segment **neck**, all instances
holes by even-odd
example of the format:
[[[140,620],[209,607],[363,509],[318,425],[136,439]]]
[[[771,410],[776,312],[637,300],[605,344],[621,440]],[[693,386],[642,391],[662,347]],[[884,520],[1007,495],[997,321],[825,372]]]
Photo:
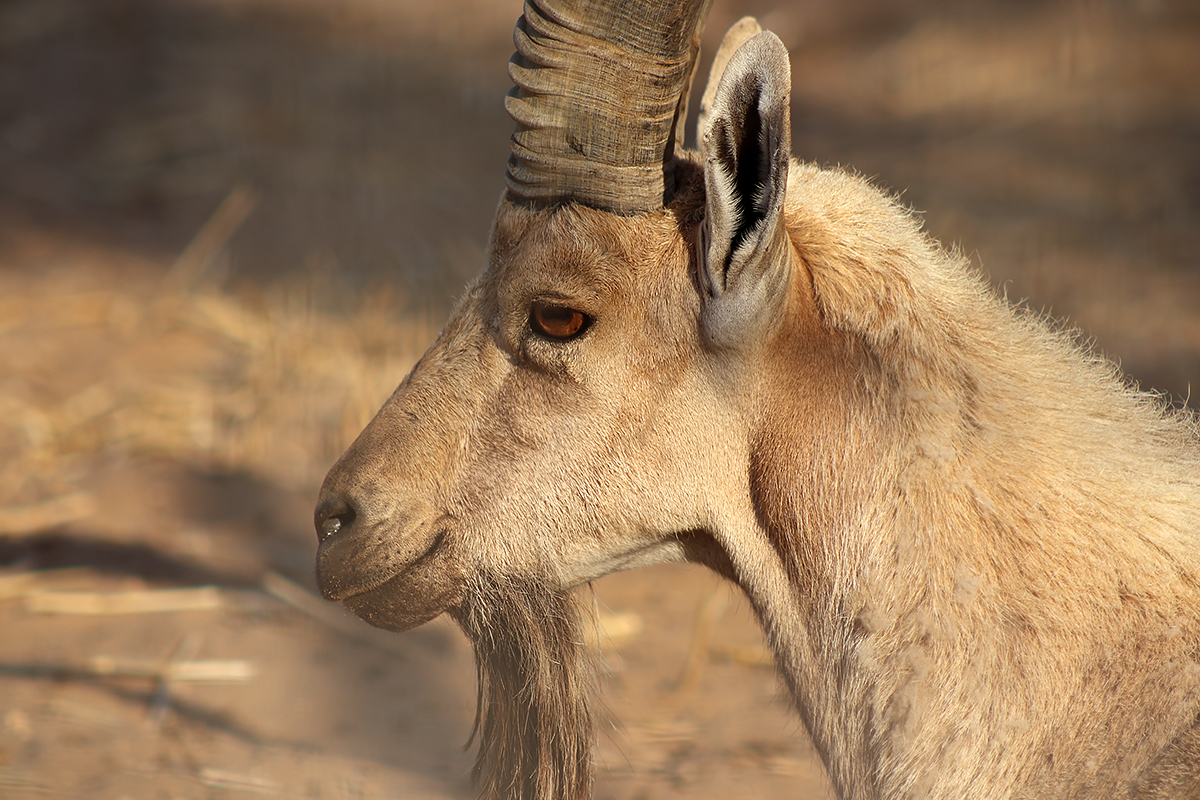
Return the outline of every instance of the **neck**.
[[[800,713],[842,798],[1045,796],[1130,797],[1132,781],[1146,774],[1159,754],[1187,741],[1200,709],[1200,667],[1196,667],[1200,572],[1194,545],[1195,511],[1144,508],[1158,497],[1149,468],[1117,464],[1114,452],[1045,447],[1049,433],[1072,422],[1052,414],[1072,415],[1080,441],[1090,434],[1085,412],[1014,408],[1010,418],[988,418],[980,407],[968,432],[951,396],[919,398],[938,413],[881,407],[837,389],[837,381],[825,384],[820,398],[773,392],[800,406],[781,409],[774,420],[819,419],[797,443],[794,423],[766,425],[751,449],[750,487],[755,511],[730,554],[737,580],[754,605]],[[878,420],[898,417],[906,427],[884,428]],[[1071,453],[1074,462],[1051,461],[1054,452]],[[1110,497],[1097,482],[1105,464]],[[1197,481],[1179,473],[1174,485]],[[1138,520],[1140,536],[1131,536],[1131,520]]]

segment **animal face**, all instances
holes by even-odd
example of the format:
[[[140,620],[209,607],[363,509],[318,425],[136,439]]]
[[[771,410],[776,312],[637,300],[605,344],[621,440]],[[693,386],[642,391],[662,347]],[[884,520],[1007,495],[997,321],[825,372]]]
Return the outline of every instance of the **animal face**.
[[[401,631],[463,604],[480,573],[536,577],[565,589],[614,571],[685,557],[730,572],[722,536],[754,519],[749,484],[750,432],[771,388],[767,360],[797,328],[797,308],[813,306],[782,221],[789,173],[788,62],[782,43],[763,33],[735,53],[707,107],[704,162],[673,156],[667,167],[674,192],[667,206],[631,215],[599,210],[578,202],[530,203],[510,192],[500,207],[492,236],[489,265],[452,317],[443,334],[326,478],[316,516],[319,537],[318,576],[322,591],[376,625]]]
[[[695,265],[698,212],[695,189],[672,208],[630,220],[578,206],[538,212],[507,203],[495,226],[489,267],[468,293],[442,335],[326,478],[317,519],[325,534],[317,564],[323,590],[375,624],[394,629],[411,628],[459,602],[480,565],[507,573],[547,575],[566,588],[617,570],[679,558],[713,559],[707,532],[738,503],[725,496],[745,473],[747,413],[731,386],[753,380],[741,354],[706,346],[701,329],[701,299]]]

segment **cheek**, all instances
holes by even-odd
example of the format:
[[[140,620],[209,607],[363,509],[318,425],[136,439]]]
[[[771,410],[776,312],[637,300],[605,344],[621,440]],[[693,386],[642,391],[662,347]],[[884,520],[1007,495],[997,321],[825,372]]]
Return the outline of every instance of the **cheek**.
[[[545,450],[549,454],[562,450],[572,450],[604,416],[604,405],[597,397],[606,387],[596,386],[594,381],[578,381],[566,376],[550,375],[531,369],[515,370],[507,376],[496,395],[492,411],[481,418],[495,421],[479,432],[482,437],[488,439],[501,449],[528,450]]]
[[[514,517],[528,514],[523,509],[537,508],[570,491],[581,461],[587,461],[586,447],[581,446],[582,432],[589,428],[587,417],[579,413],[580,399],[568,395],[580,393],[556,388],[519,374],[508,377],[491,402],[493,407],[483,410],[464,443],[464,469],[455,492],[464,513],[481,519],[490,514],[511,524]]]
[[[679,400],[682,378],[677,369],[656,359],[647,365],[630,347],[609,346],[598,339],[589,344],[605,345],[602,353],[587,353],[576,366],[588,379],[580,382],[534,369],[515,369],[503,378],[487,407],[480,410],[465,447],[466,469],[455,492],[461,513],[482,521],[488,514],[512,527],[570,524],[582,537],[592,537],[612,519],[625,517],[648,503],[644,495],[671,490],[661,482],[678,480],[681,453],[673,432],[687,426]]]
[[[482,417],[488,420],[473,431],[463,472],[458,481],[454,514],[513,530],[533,528],[534,535],[541,535],[563,524],[577,529],[598,512],[600,474],[619,466],[608,446],[616,422],[593,403],[581,403],[578,390],[558,390],[542,386],[522,387],[517,379],[497,395],[495,413]]]

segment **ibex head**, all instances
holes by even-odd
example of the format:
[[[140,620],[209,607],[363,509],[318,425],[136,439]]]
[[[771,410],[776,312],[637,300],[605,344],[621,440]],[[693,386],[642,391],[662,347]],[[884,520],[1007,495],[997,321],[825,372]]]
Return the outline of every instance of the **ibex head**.
[[[509,111],[518,123],[486,270],[467,292],[442,334],[326,477],[316,512],[319,587],[372,624],[400,632],[449,611],[475,641],[484,683],[482,764],[493,792],[543,797],[577,796],[589,783],[590,718],[578,684],[585,680],[568,590],[605,573],[686,558],[734,577],[763,553],[736,543],[760,524],[752,487],[752,455],[775,397],[810,414],[836,402],[835,377],[819,365],[834,342],[819,323],[810,282],[783,223],[790,162],[788,57],[778,38],[741,23],[723,49],[704,103],[701,156],[676,151],[707,0],[668,0],[660,5],[559,0],[529,0],[516,30]],[[773,368],[783,362],[813,365],[823,378],[806,383],[795,368]],[[525,754],[509,757],[511,739],[529,738]]]
[[[519,124],[507,175],[509,187],[494,224],[488,267],[463,299],[441,336],[325,479],[316,519],[321,540],[318,571],[323,591],[379,626],[403,631],[464,603],[480,571],[518,578],[535,575],[562,590],[630,566],[688,558],[724,567],[728,557],[714,537],[754,513],[747,493],[748,441],[763,392],[761,363],[812,309],[782,221],[789,166],[789,64],[781,42],[761,32],[733,54],[706,111],[703,162],[675,151],[674,141],[695,57],[704,2],[682,0],[663,8],[604,9],[609,4],[567,3],[549,10],[530,2],[516,30],[518,52],[509,68],[519,86],[507,103]]]
[[[852,797],[1109,797],[1200,793],[1200,454],[1194,417],[1171,413],[1122,386],[1112,370],[1039,321],[997,299],[960,257],[941,250],[895,202],[856,177],[793,162],[790,157],[788,56],[779,40],[746,20],[726,35],[702,103],[699,155],[675,149],[706,1],[529,0],[517,31],[509,109],[518,124],[486,270],[468,291],[440,337],[328,475],[316,511],[320,589],[375,625],[401,632],[447,611],[473,641],[480,677],[478,772],[487,798],[584,799],[592,784],[591,674],[571,588],[616,570],[672,560],[700,562],[736,582],[748,597],[835,788]]]

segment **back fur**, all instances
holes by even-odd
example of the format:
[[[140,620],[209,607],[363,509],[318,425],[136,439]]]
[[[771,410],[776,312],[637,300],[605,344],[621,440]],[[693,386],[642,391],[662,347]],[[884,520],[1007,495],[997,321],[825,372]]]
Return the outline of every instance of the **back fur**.
[[[1194,416],[1126,386],[1114,368],[1035,315],[999,301],[963,261],[926,240],[912,216],[864,182],[845,174],[792,165],[786,220],[796,255],[807,267],[824,323],[840,335],[842,355],[855,366],[844,387],[828,387],[840,407],[822,409],[828,440],[804,452],[775,440],[798,412],[787,397],[776,402],[774,429],[764,431],[754,472],[756,498],[805,611],[790,627],[769,608],[759,609],[804,717],[845,797],[1185,797],[1200,781],[1196,751],[1200,688],[1200,444]]]

